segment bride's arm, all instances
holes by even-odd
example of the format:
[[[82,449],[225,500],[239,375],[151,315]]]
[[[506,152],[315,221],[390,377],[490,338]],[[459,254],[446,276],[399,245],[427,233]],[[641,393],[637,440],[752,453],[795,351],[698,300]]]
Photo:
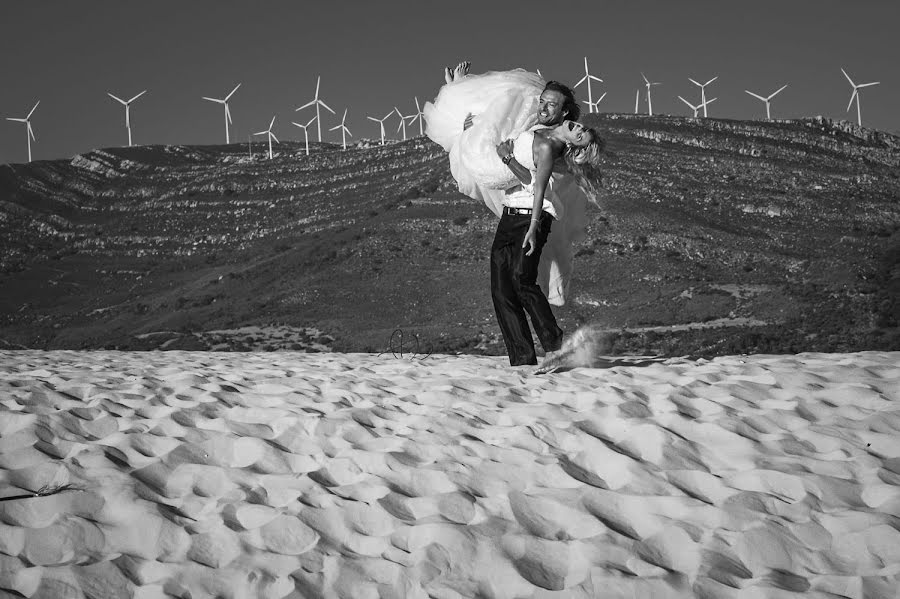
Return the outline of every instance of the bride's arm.
[[[552,173],[554,158],[551,144],[535,135],[535,144],[534,151],[537,168],[534,183],[534,196],[531,221],[522,246],[524,248],[531,246],[525,253],[530,256],[536,247],[536,231],[540,219],[543,202]]]

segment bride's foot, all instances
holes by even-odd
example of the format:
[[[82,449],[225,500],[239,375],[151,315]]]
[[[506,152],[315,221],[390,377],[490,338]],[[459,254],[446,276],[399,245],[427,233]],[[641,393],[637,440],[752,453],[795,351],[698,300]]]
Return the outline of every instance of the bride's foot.
[[[455,68],[445,67],[444,74],[446,83],[450,83],[458,80],[467,75],[471,64],[469,61],[462,61]]]
[[[463,61],[458,64],[454,70],[453,76],[453,80],[456,81],[464,77],[468,74],[471,63],[468,61]]]

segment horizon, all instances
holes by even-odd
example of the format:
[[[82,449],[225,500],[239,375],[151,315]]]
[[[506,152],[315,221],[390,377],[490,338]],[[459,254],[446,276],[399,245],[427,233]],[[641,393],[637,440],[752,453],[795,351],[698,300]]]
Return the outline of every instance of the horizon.
[[[540,11],[542,4],[531,0],[484,5],[464,0],[441,16],[417,17],[420,6],[408,0],[357,7],[345,19],[338,4],[304,9],[282,0],[257,9],[239,3],[196,0],[185,7],[170,0],[139,6],[96,0],[85,8],[56,0],[35,6],[16,2],[0,26],[0,53],[6,84],[0,90],[0,164],[24,163],[28,160],[24,124],[5,120],[25,117],[35,102],[41,101],[31,120],[36,139],[32,144],[33,160],[62,159],[96,149],[128,146],[124,107],[106,94],[128,99],[147,89],[130,107],[134,145],[224,145],[223,107],[202,98],[224,98],[239,82],[241,86],[230,100],[232,144],[246,143],[248,135],[265,129],[274,114],[277,139],[303,143],[303,131],[290,121],[305,123],[316,114],[314,108],[294,111],[313,99],[317,75],[322,77],[320,97],[336,114],[321,110],[323,142],[340,144],[341,130],[331,131],[347,108],[348,143],[380,139],[378,123],[368,120],[399,108],[405,114],[415,113],[414,96],[423,105],[434,98],[443,82],[441,70],[461,60],[472,60],[472,73],[521,67],[573,86],[583,75],[586,56],[592,73],[605,81],[592,83],[594,101],[605,92],[600,112],[633,114],[635,90],[641,89],[641,113],[648,112],[641,73],[660,85],[652,88],[653,115],[692,116],[693,112],[677,96],[699,105],[701,89],[689,81],[719,78],[706,89],[710,119],[764,120],[765,104],[744,91],[766,96],[784,85],[789,86],[771,101],[772,120],[822,117],[856,123],[856,107],[846,110],[853,89],[840,70],[844,68],[857,85],[877,81],[881,84],[861,90],[863,126],[895,134],[900,127],[893,109],[900,97],[900,82],[892,81],[892,28],[900,14],[900,5],[884,3],[857,6],[837,0],[797,0],[786,7],[773,0],[724,7],[702,0],[673,4],[656,0],[630,4],[609,2],[571,11],[575,18],[546,19]],[[385,123],[388,139],[400,139],[396,114]],[[579,101],[588,100],[585,85],[575,89]],[[318,142],[315,123],[309,132],[310,142]],[[548,35],[556,42],[548,51]]]

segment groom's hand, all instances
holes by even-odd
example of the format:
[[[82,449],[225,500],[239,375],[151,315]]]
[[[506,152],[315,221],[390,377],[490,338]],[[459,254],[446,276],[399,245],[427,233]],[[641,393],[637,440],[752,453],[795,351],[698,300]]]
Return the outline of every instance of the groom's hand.
[[[472,113],[468,113],[464,121],[463,126],[464,126],[464,130],[466,130],[472,126],[474,122]]]

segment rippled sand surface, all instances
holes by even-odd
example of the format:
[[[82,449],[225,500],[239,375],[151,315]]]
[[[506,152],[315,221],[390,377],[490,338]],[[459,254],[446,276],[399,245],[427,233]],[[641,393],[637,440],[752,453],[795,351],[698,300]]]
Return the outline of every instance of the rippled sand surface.
[[[742,597],[898,598],[900,574],[900,353],[815,354],[727,357],[710,361],[612,362],[608,368],[583,368],[541,376],[505,366],[505,358],[438,356],[419,361],[364,354],[39,352],[0,352],[0,498],[0,580],[0,597],[320,597],[373,598]]]

